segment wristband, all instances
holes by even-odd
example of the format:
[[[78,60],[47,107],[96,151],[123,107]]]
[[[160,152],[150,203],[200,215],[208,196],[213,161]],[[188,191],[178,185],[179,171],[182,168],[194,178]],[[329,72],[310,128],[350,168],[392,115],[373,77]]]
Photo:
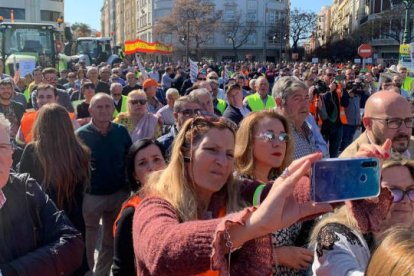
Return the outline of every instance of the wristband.
[[[256,205],[260,205],[261,201],[261,195],[263,191],[263,189],[267,186],[264,184],[260,184],[256,189],[253,196],[253,205],[256,206]]]

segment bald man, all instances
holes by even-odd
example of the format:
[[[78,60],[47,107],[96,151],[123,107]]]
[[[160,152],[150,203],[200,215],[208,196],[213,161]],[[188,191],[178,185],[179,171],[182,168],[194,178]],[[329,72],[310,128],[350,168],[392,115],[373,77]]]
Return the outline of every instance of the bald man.
[[[370,96],[366,103],[365,112],[363,119],[363,123],[366,129],[358,138],[343,151],[340,157],[353,157],[362,144],[375,144],[380,145],[384,143],[387,138],[392,139],[392,148],[393,152],[397,152],[402,154],[409,158],[414,158],[414,143],[411,136],[413,122],[410,103],[405,98],[398,94],[390,91],[380,91]]]

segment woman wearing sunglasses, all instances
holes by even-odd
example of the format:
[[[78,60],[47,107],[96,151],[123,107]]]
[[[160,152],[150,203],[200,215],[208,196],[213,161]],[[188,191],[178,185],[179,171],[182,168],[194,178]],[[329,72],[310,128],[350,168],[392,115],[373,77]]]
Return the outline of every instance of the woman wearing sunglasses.
[[[390,159],[383,162],[381,176],[381,186],[384,188],[377,202],[372,202],[367,205],[368,200],[361,200],[349,202],[334,213],[325,217],[316,225],[311,238],[311,244],[315,246],[315,258],[312,269],[315,275],[364,275],[372,250],[384,232],[395,226],[410,228],[414,222],[414,161],[403,159],[396,154]],[[389,205],[383,203],[388,200],[383,194],[390,193]]]
[[[285,117],[273,110],[268,110],[249,114],[241,123],[236,135],[235,160],[236,167],[241,179],[241,192],[245,200],[255,205],[259,205],[266,196],[272,185],[274,180],[281,175],[283,171],[291,162],[293,153],[293,139],[290,139],[290,133],[288,122]],[[312,262],[313,256],[313,252],[305,248],[295,246],[295,241],[301,232],[302,223],[296,223],[286,228],[278,231],[272,234],[273,253],[277,261],[273,266],[273,271],[274,275],[302,275],[304,271]]]
[[[148,112],[147,103],[147,97],[145,92],[141,90],[132,90],[128,95],[128,111],[124,113],[120,113],[114,120],[115,123],[119,123],[127,128],[133,142],[146,138],[152,139],[157,138],[160,134],[161,129],[159,124],[158,119],[154,114]]]
[[[309,202],[300,204],[293,198],[293,189],[300,178],[309,171],[311,163],[321,158],[321,154],[310,155],[292,163],[289,167],[289,173],[279,178],[261,205],[256,207],[245,208],[238,189],[239,185],[233,179],[235,135],[234,125],[222,118],[218,119],[198,117],[186,122],[175,139],[169,165],[163,170],[152,174],[143,189],[145,197],[135,212],[133,226],[134,251],[138,275],[206,275],[211,272],[223,275],[270,275],[273,258],[269,233],[288,226],[308,215],[325,212],[332,209],[326,205],[315,206]]]

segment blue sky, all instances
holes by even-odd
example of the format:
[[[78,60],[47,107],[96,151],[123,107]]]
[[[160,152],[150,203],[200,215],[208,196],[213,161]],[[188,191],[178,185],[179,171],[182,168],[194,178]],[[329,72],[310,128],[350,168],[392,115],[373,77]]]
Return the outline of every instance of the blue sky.
[[[103,0],[64,0],[65,6],[65,21],[72,24],[76,22],[85,23],[91,27],[95,29],[100,30],[100,10],[103,4]],[[329,5],[333,0],[291,0],[291,7],[293,8],[297,7],[305,10],[309,10],[313,11],[318,12],[323,5]]]

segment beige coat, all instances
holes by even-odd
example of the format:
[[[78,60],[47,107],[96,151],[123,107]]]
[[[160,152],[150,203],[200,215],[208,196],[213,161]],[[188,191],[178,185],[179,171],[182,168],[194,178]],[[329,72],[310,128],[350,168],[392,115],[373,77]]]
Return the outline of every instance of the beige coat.
[[[340,155],[339,157],[354,157],[357,152],[362,144],[370,144],[369,140],[368,139],[366,131],[362,133],[361,133],[359,137],[352,142]],[[410,159],[414,159],[414,137],[412,136],[411,135],[410,144],[408,150],[410,154]]]

